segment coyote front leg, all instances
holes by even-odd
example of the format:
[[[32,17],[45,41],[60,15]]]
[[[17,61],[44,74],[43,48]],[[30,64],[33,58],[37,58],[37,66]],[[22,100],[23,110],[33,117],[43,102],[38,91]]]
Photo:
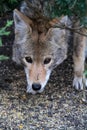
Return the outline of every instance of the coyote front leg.
[[[79,34],[74,33],[74,50],[73,54],[74,66],[74,76],[73,85],[78,91],[79,89],[82,90],[83,89],[83,85],[82,81],[84,68],[85,56],[85,47],[86,37]]]

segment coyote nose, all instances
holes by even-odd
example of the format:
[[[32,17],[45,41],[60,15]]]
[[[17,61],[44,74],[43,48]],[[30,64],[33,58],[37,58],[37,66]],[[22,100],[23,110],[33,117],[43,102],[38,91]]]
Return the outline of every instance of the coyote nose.
[[[41,85],[39,84],[34,83],[33,85],[32,83],[32,86],[33,90],[37,91],[41,89]]]

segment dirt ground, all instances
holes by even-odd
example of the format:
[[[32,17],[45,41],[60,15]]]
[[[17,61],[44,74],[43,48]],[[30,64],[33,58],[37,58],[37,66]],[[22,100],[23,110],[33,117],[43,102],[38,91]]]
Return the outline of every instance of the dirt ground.
[[[87,104],[82,101],[82,92],[79,92],[75,90],[72,86],[73,74],[73,68],[72,53],[71,48],[73,47],[70,47],[69,55],[67,59],[59,66],[52,72],[50,79],[43,93],[39,94],[33,95],[26,93],[26,81],[24,72],[23,67],[15,65],[16,64],[12,62],[11,57],[12,53],[13,33],[13,27],[10,28],[10,29],[12,33],[9,37],[3,37],[4,47],[5,51],[3,53],[3,48],[0,48],[1,53],[7,54],[10,58],[9,60],[0,62],[0,130],[87,130]],[[0,19],[0,21],[3,27],[3,22],[6,21],[6,17],[2,19]]]

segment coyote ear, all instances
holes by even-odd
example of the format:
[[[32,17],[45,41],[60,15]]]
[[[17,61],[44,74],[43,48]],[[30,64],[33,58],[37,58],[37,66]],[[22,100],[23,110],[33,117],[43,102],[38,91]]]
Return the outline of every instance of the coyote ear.
[[[31,34],[32,30],[30,26],[31,26],[32,22],[29,18],[20,12],[16,9],[14,11],[14,17],[13,15],[14,19],[15,29],[15,33],[19,34],[22,38],[27,32]]]
[[[51,27],[48,31],[47,36],[48,40],[55,41],[53,42],[57,43],[66,37],[67,33],[66,29],[64,29],[57,27],[57,25],[60,26],[60,27],[66,25],[64,26],[68,26],[68,23],[70,26],[70,22],[67,16],[61,16],[63,17],[53,19],[53,20],[48,23],[52,26]],[[55,26],[56,26],[56,27],[55,28]]]
[[[53,42],[53,43],[57,43],[58,44],[62,39],[62,42],[64,38],[65,40],[66,34],[66,30],[65,29],[55,28],[50,28],[48,31],[47,35],[46,36],[47,40]]]

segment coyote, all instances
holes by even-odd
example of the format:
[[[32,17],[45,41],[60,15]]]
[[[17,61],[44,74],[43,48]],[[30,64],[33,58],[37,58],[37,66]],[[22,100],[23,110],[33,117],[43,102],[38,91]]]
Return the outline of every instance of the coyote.
[[[60,24],[61,23],[65,25],[67,25],[71,23],[71,22],[67,16],[61,17],[60,19],[52,20],[51,21],[47,19],[43,20],[43,18],[36,16],[35,12],[28,6],[26,2],[24,2],[21,7],[21,11],[19,11],[16,9],[14,10],[14,14],[15,34],[15,38],[13,48],[13,59],[16,63],[21,64],[23,64],[26,75],[27,81],[27,92],[32,94],[41,93],[44,89],[46,85],[52,71],[55,67],[63,62],[67,57],[68,41],[70,32],[68,30],[59,28],[57,27],[54,28],[52,25],[56,23]],[[85,52],[85,45],[86,37],[76,33],[74,33],[73,36],[73,50],[74,70],[74,75],[73,86],[78,90],[83,88],[82,80],[84,68]],[[43,9],[39,6],[36,6],[40,9]],[[34,1],[37,2],[37,1],[38,0]]]

